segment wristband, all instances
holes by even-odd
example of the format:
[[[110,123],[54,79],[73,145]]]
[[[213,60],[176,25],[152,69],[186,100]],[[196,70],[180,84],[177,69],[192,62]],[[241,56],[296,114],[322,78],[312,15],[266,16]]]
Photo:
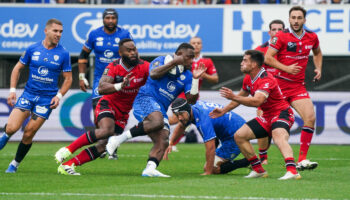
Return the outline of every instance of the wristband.
[[[122,83],[116,83],[115,82],[114,87],[116,91],[120,91],[122,88]]]
[[[9,92],[11,93],[15,93],[16,92],[16,88],[10,88]]]
[[[79,73],[79,80],[84,80],[85,78],[85,73]]]
[[[199,90],[199,79],[194,79],[193,77],[192,82],[192,84],[190,92],[191,95],[197,95]]]
[[[61,100],[63,96],[59,91],[56,95],[56,97],[60,98],[58,99]]]

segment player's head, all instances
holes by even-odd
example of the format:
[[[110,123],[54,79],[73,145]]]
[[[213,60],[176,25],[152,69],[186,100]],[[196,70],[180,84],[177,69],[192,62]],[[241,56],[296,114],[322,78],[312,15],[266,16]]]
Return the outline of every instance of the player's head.
[[[171,106],[171,110],[183,125],[186,126],[190,124],[190,122],[192,110],[191,106],[190,106],[186,100],[181,98],[178,98],[174,100]]]
[[[194,47],[194,52],[197,56],[198,53],[199,55],[202,49],[202,41],[200,37],[196,36],[194,38],[193,36],[190,40],[190,44]]]
[[[118,14],[116,10],[111,8],[107,8],[109,9],[105,9],[103,13],[103,20],[104,28],[109,31],[112,32],[116,29],[118,21]]]
[[[127,64],[130,67],[136,66],[139,62],[139,58],[138,51],[135,44],[133,40],[128,38],[124,38],[126,39],[122,39],[119,43],[119,53],[122,59],[123,63]]]
[[[276,20],[271,21],[269,25],[269,32],[268,32],[270,36],[270,38],[274,37],[275,36],[277,32],[282,31],[285,27],[285,25],[283,21],[278,19],[274,19]]]
[[[52,18],[47,21],[44,32],[45,32],[46,37],[45,39],[49,42],[54,45],[57,45],[59,42],[62,35],[63,30],[63,26],[62,22],[56,19]]]
[[[183,56],[184,60],[184,66],[188,69],[190,70],[192,68],[192,64],[194,56],[194,48],[191,44],[187,43],[184,43],[180,44],[175,52],[175,54],[179,56]]]
[[[254,50],[246,50],[244,54],[243,59],[241,63],[241,72],[248,74],[252,71],[255,70],[260,70],[261,67],[264,62],[264,55],[260,51]]]
[[[299,32],[302,31],[303,27],[306,21],[306,11],[303,7],[299,6],[293,6],[289,11],[289,21],[291,29],[295,32]]]

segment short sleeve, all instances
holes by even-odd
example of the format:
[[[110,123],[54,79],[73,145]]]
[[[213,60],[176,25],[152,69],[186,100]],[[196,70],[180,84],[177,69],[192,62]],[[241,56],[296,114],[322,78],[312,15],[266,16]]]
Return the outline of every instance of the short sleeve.
[[[206,65],[209,65],[205,67],[207,67],[206,73],[210,75],[216,74],[217,72],[214,64],[212,60],[210,59],[209,58],[207,63],[209,63]]]
[[[203,138],[203,142],[207,142],[215,138],[216,138],[216,134],[214,128],[208,115],[200,115],[199,118],[200,116],[199,123],[198,121],[196,125],[197,125],[199,131],[200,131]]]
[[[243,82],[242,87],[243,90],[249,92],[249,90],[247,88],[247,84],[248,86],[249,78],[247,74],[244,78]]]
[[[315,34],[314,33],[315,37],[313,47],[313,49],[317,49],[319,46],[319,40],[317,35]]]
[[[268,95],[269,95],[272,89],[276,86],[276,82],[271,78],[263,78],[259,83],[258,87],[257,87],[256,91],[262,91],[266,93]]]
[[[116,67],[113,66],[115,65],[114,62],[113,62],[109,64],[105,69],[103,73],[103,75],[109,76],[113,78],[113,80],[116,75],[116,72],[115,71]]]
[[[187,69],[185,76],[186,74],[186,78],[184,88],[184,92],[185,94],[190,92],[192,85],[192,73],[190,73]]]
[[[271,40],[270,45],[269,47],[276,50],[276,51],[280,51],[283,47],[283,34],[285,34],[281,31],[277,33]]]
[[[94,36],[93,38],[94,33],[92,32],[90,32],[87,39],[84,44],[84,46],[90,50],[94,49]]]
[[[64,54],[64,57],[62,65],[63,68],[63,72],[71,72],[72,70],[71,66],[71,62],[69,52],[66,51]]]
[[[27,48],[25,52],[24,50],[24,52],[20,58],[20,60],[19,60],[22,64],[26,65],[30,65],[29,64],[31,60],[31,52],[30,48]]]

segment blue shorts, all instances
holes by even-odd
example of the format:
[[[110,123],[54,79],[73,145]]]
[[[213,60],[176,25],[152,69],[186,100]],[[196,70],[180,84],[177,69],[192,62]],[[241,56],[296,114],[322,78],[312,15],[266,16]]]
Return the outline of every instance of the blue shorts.
[[[157,103],[156,99],[150,96],[142,95],[138,94],[134,101],[133,108],[134,109],[133,113],[136,119],[140,122],[141,122],[150,114],[157,111],[162,113],[164,118],[164,122],[167,127],[169,128],[168,117],[166,113],[167,111],[163,107],[161,104]]]
[[[221,145],[220,147],[216,149],[216,155],[227,160],[233,161],[240,153],[240,150],[238,146],[235,142],[233,138],[229,140],[227,140],[221,141]]]
[[[30,111],[41,118],[48,119],[52,111],[50,107],[50,105],[51,101],[54,96],[41,96],[32,94],[25,91],[24,91],[20,97],[19,97],[15,106],[15,108],[26,110]]]

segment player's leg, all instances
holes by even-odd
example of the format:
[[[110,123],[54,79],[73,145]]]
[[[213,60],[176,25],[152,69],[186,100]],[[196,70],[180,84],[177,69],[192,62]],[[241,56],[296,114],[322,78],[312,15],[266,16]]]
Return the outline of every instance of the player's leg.
[[[153,145],[153,146],[149,154],[149,158],[147,162],[146,168],[142,171],[142,176],[149,177],[171,177],[162,173],[157,170],[156,169],[161,161],[163,157],[164,153],[168,146],[169,133],[168,125],[166,125],[166,128],[159,130],[159,131],[148,134],[151,139],[152,139]]]
[[[4,147],[7,143],[10,137],[14,134],[21,128],[22,124],[26,118],[30,115],[30,111],[18,108],[14,108],[11,112],[11,113],[8,119],[8,123],[6,124],[4,128],[4,132],[0,134],[0,150],[4,148]]]
[[[310,146],[314,131],[315,121],[316,118],[313,104],[310,98],[303,98],[305,99],[300,99],[296,100],[291,103],[292,107],[296,110],[301,117],[303,119],[304,123],[301,133],[300,142],[300,148],[298,162],[298,169],[302,170],[307,169],[313,169],[317,167],[319,163],[315,162],[312,162],[306,159],[308,151]]]
[[[263,137],[264,136],[256,135],[259,134],[264,134],[265,138],[267,134],[267,133],[265,129],[263,129],[256,119],[253,119],[245,124],[235,133],[234,138],[237,145],[238,145],[241,152],[250,163],[253,169],[253,171],[245,178],[248,178],[267,177],[267,173],[262,166],[260,161],[257,157],[255,153],[254,149],[250,142],[250,140],[257,138]]]
[[[14,173],[16,172],[19,165],[29,151],[32,145],[32,141],[34,136],[46,120],[45,118],[40,117],[36,114],[32,114],[32,116],[25,128],[23,134],[22,139],[18,147],[14,160],[11,161],[7,170],[6,169],[6,173]]]

